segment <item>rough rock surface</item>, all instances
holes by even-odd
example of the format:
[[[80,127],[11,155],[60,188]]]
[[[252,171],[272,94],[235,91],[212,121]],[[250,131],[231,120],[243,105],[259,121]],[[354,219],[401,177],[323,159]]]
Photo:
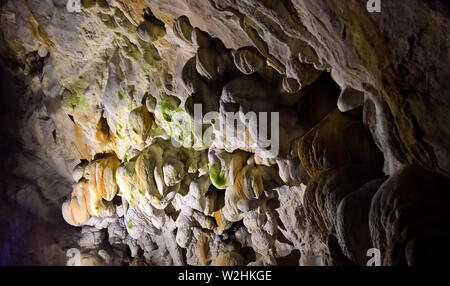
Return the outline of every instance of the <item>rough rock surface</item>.
[[[450,42],[450,8],[446,1],[382,1],[382,13],[368,13],[365,1],[265,0],[79,0],[80,11],[68,9],[66,0],[3,1],[0,5],[0,133],[0,207],[1,211],[0,264],[68,264],[75,250],[82,253],[78,265],[366,265],[368,248],[378,247],[385,265],[440,263],[450,252],[447,246],[449,218],[445,210],[450,173],[449,80]],[[262,124],[249,122],[245,116],[249,112],[279,114],[279,129],[270,131],[272,139],[278,135],[279,153],[267,149],[266,141],[256,136]],[[231,138],[215,123],[229,112],[235,112],[244,132]],[[212,116],[200,122],[195,116],[197,103]],[[213,126],[209,139],[202,138],[197,131]],[[225,121],[225,127],[234,126],[235,121]],[[269,126],[278,118],[268,117]]]

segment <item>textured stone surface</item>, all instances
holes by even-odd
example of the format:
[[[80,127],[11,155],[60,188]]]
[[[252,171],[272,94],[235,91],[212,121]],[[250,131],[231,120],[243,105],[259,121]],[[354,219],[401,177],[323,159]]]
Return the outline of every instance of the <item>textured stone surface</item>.
[[[450,171],[450,129],[447,123],[449,107],[449,5],[444,1],[383,1],[381,13],[367,13],[365,1],[167,0],[83,0],[79,12],[68,12],[65,0],[4,1],[0,5],[0,69],[1,83],[0,194],[2,215],[1,264],[65,264],[71,247],[82,251],[81,265],[284,265],[365,264],[367,247],[379,247],[386,265],[420,264],[444,262],[435,253],[446,253],[447,232],[438,230],[449,225],[445,209]],[[202,104],[203,112],[240,112],[238,120],[246,128],[241,138],[223,138],[223,131],[215,129],[209,146],[195,131],[214,124],[212,117],[201,125],[194,120],[194,104]],[[271,154],[255,135],[259,126],[246,123],[242,116],[247,111],[280,113],[279,154]],[[35,242],[28,238],[44,233],[46,228],[53,230]],[[15,245],[10,237],[23,236]],[[79,228],[65,225],[63,219]]]
[[[373,245],[370,234],[368,217],[373,196],[380,186],[385,181],[382,179],[376,179],[371,181],[370,181],[356,191],[349,194],[340,202],[336,215],[336,220],[335,224],[336,230],[336,236],[343,253],[350,261],[353,261],[357,264],[364,265],[367,260],[367,250],[374,247]]]
[[[331,113],[300,139],[298,148],[300,161],[305,169],[309,176],[314,177],[325,171],[334,169],[345,165],[358,164],[364,163],[373,165],[375,170],[380,161],[378,151],[376,147],[373,143],[368,132],[360,121],[344,115],[337,110]]]
[[[432,173],[417,166],[408,166],[403,168],[383,183],[373,198],[369,215],[370,232],[375,246],[381,250],[383,255],[382,259],[384,265],[430,265],[446,263],[450,250],[447,242],[450,235],[448,229],[441,226],[448,225],[449,219],[447,208],[448,195],[446,191],[449,186],[449,179]]]

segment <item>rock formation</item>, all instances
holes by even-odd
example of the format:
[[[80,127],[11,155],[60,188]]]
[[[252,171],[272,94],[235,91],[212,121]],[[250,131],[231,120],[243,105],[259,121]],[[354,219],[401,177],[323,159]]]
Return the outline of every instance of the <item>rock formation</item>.
[[[450,253],[448,225],[450,218],[446,211],[450,182],[449,71],[450,57],[450,6],[443,0],[382,1],[381,13],[369,13],[365,1],[266,0],[76,0],[73,8],[64,0],[0,1],[1,148],[0,195],[0,264],[67,265],[75,252],[82,253],[76,265],[367,265],[369,249],[379,249],[381,265],[443,264]]]

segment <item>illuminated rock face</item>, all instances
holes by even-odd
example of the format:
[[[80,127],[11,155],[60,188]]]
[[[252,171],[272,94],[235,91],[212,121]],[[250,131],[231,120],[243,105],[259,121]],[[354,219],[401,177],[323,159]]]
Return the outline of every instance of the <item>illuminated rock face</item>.
[[[75,226],[79,226],[85,223],[91,216],[102,217],[112,216],[115,212],[115,207],[111,202],[117,193],[118,187],[116,181],[116,170],[121,162],[114,156],[109,155],[101,159],[95,160],[90,163],[81,170],[79,165],[75,168],[74,177],[77,178],[77,173],[81,171],[82,175],[74,185],[71,199],[65,202],[62,207],[62,213],[65,220],[70,224]]]
[[[448,93],[449,61],[449,9],[443,0],[427,4],[415,0],[384,7],[382,13],[368,13],[364,1],[351,1],[167,0],[102,0],[80,1],[80,9],[67,9],[65,0],[15,1],[2,1],[0,21],[2,137],[0,141],[4,154],[1,167],[2,222],[10,220],[0,238],[1,244],[19,230],[32,237],[51,229],[55,230],[36,241],[20,240],[7,257],[24,255],[27,243],[32,248],[47,247],[44,256],[4,260],[1,264],[65,264],[67,251],[81,250],[81,265],[366,265],[368,249],[377,248],[381,253],[381,264],[392,265],[439,263],[448,253],[448,218],[445,211],[450,172],[450,130],[447,120],[450,104]],[[250,114],[268,114],[266,123],[270,134],[265,138],[257,137],[264,122],[246,122]],[[21,217],[42,222],[42,227],[21,226]],[[242,126],[238,137],[230,136],[226,129]],[[198,106],[206,117],[197,119]],[[229,121],[228,112],[237,116]]]

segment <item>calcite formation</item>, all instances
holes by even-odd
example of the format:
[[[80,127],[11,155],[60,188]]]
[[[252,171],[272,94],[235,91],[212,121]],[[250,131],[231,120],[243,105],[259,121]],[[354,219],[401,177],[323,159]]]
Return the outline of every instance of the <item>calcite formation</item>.
[[[115,207],[111,202],[117,193],[118,187],[116,181],[116,171],[119,166],[120,162],[116,157],[111,155],[104,158],[93,161],[83,168],[83,165],[77,165],[74,170],[73,179],[78,179],[74,185],[71,199],[65,202],[62,207],[62,213],[65,220],[72,225],[79,226],[85,223],[91,216],[102,217],[112,216],[115,212]]]
[[[449,240],[447,206],[450,171],[449,108],[450,10],[445,1],[383,1],[382,13],[367,12],[365,1],[311,0],[273,1],[251,0],[75,0],[39,0],[1,1],[0,12],[1,131],[1,149],[5,151],[0,176],[2,220],[12,217],[33,217],[53,232],[28,245],[35,247],[51,244],[44,257],[37,254],[32,259],[0,261],[0,264],[75,264],[70,258],[76,250],[82,254],[76,265],[214,265],[218,266],[265,265],[366,265],[370,248],[380,250],[380,265],[413,265],[445,262]],[[1,243],[9,234],[17,236],[12,222],[0,237]],[[36,227],[27,229],[29,237],[45,231]],[[236,137],[227,132],[240,125]],[[24,250],[10,249],[11,256]]]

